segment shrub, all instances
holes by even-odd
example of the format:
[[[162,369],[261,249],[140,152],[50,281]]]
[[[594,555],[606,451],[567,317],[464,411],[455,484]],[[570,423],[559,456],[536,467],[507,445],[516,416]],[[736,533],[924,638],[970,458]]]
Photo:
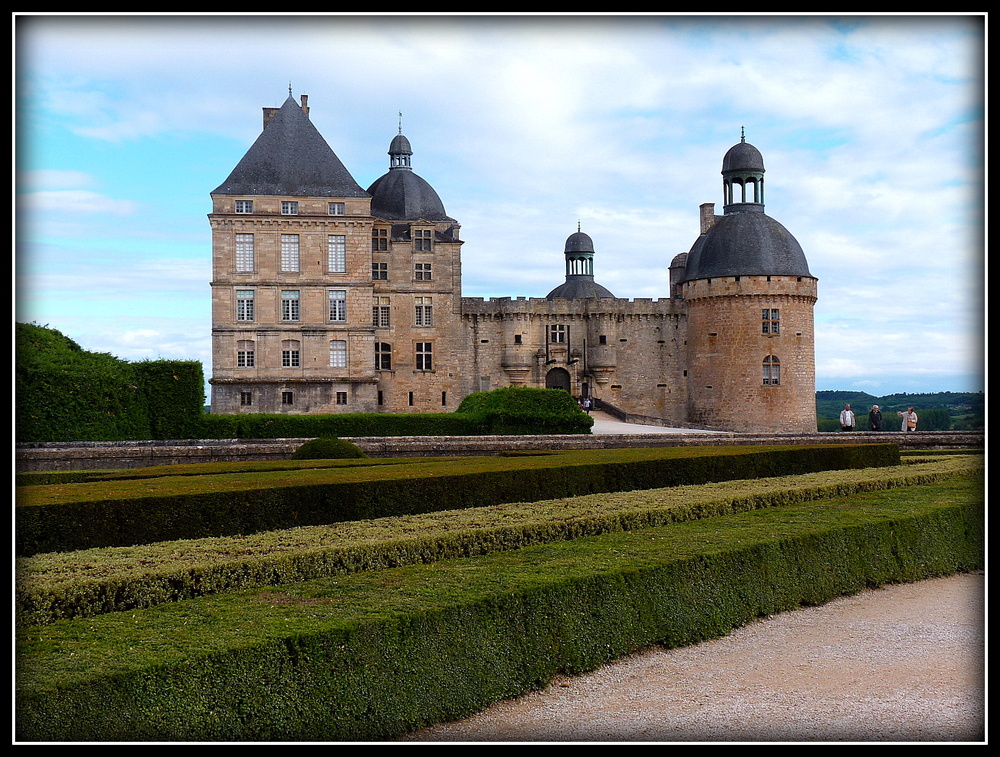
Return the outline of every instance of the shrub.
[[[317,438],[304,443],[292,454],[293,460],[337,459],[362,458],[368,457],[361,449],[354,444],[338,438]]]

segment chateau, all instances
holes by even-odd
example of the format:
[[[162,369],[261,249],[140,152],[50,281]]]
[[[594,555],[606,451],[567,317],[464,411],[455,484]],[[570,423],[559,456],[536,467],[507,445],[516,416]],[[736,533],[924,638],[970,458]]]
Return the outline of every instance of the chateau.
[[[723,216],[716,215],[714,203],[700,205],[700,234],[689,249],[669,261],[670,291],[663,299],[619,299],[596,281],[594,240],[579,230],[569,235],[564,248],[565,280],[543,298],[470,298],[462,296],[460,223],[447,215],[438,193],[412,169],[410,141],[400,133],[390,141],[388,171],[365,189],[358,184],[309,119],[308,99],[288,97],[280,108],[263,108],[263,131],[226,180],[212,192],[212,413],[451,412],[469,393],[512,385],[559,388],[655,423],[720,430],[786,433],[816,432],[813,311],[818,289],[800,245],[782,225],[764,213],[764,165],[761,153],[742,138],[723,157]]]

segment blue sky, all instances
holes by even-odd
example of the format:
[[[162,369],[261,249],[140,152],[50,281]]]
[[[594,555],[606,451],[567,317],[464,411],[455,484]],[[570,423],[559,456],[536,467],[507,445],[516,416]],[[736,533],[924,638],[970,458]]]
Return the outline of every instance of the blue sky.
[[[15,320],[51,326],[89,349],[131,360],[170,358],[200,360],[210,376],[210,191],[223,181],[261,131],[261,108],[308,94],[312,120],[361,186],[367,186],[388,169],[387,148],[400,123],[414,150],[413,168],[436,188],[449,214],[462,224],[465,296],[543,296],[563,280],[563,244],[578,225],[594,239],[596,279],[619,297],[666,297],[669,260],[695,242],[700,203],[722,205],[721,158],[744,131],[766,160],[766,211],[797,237],[820,284],[816,320],[817,387],[874,393],[984,390],[985,16],[674,16],[40,15],[13,15],[15,50]]]

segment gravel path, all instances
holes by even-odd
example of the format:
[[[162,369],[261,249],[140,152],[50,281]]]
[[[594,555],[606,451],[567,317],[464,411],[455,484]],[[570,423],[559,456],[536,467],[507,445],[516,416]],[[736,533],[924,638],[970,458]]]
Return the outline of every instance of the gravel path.
[[[763,619],[736,630],[725,638],[675,650],[650,650],[580,677],[556,679],[546,690],[498,704],[467,720],[435,726],[407,736],[401,741],[466,742],[945,742],[984,743],[986,737],[985,696],[985,575],[979,572],[886,587]]]

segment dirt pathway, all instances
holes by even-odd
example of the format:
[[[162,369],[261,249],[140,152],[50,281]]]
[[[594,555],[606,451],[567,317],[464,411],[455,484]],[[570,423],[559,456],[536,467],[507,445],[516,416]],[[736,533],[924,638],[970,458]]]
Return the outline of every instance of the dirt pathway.
[[[499,704],[466,720],[425,729],[401,740],[440,742],[794,742],[810,741],[897,742],[905,741],[982,743],[985,739],[985,575],[977,573],[890,586],[756,621],[724,638],[677,650],[650,650],[583,676],[556,680],[547,690]]]

